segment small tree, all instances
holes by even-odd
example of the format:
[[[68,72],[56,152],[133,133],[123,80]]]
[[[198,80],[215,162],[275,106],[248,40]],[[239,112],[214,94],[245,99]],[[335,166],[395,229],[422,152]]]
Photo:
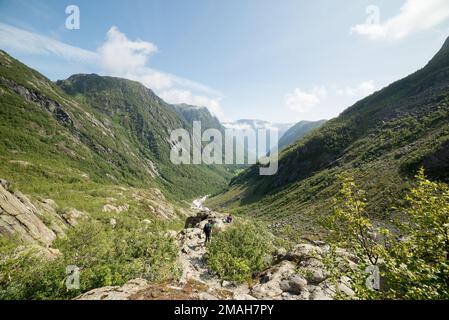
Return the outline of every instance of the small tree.
[[[417,174],[417,185],[410,192],[406,199],[408,206],[400,210],[405,214],[405,220],[398,225],[404,236],[403,239],[392,239],[385,262],[388,271],[386,275],[390,286],[389,295],[393,298],[422,299],[449,299],[449,188],[447,184],[430,181],[426,179],[423,168]]]
[[[331,228],[331,236],[336,244],[349,248],[354,253],[362,260],[368,260],[373,266],[378,263],[381,247],[378,243],[380,229],[374,227],[365,209],[366,207],[365,190],[358,189],[352,177],[341,175],[338,178],[342,180],[341,188],[339,194],[333,199],[334,203],[333,213],[329,219]]]
[[[416,187],[412,188],[406,198],[407,206],[394,209],[402,213],[402,219],[396,227],[402,232],[402,237],[392,233],[385,229],[374,227],[365,211],[366,202],[363,190],[358,190],[352,178],[343,177],[341,190],[335,201],[333,213],[329,220],[332,235],[329,239],[333,248],[330,252],[335,253],[335,246],[346,247],[359,258],[358,267],[354,269],[346,268],[332,255],[333,259],[327,262],[327,266],[333,269],[331,273],[334,277],[339,277],[344,273],[352,278],[352,285],[359,298],[412,299],[449,299],[449,189],[448,185],[427,180],[422,168],[416,176],[417,180]],[[365,271],[368,265],[379,265],[383,277],[387,287],[381,292],[376,292],[365,287],[365,280],[368,276]]]
[[[374,227],[365,209],[366,205],[365,192],[357,187],[352,177],[345,175],[341,175],[338,177],[341,181],[341,189],[334,199],[334,205],[332,214],[326,222],[330,232],[330,237],[331,249],[325,260],[327,266],[330,272],[331,278],[335,282],[343,275],[349,276],[352,280],[352,286],[358,296],[367,298],[378,295],[373,290],[368,290],[365,283],[368,276],[365,270],[370,266],[377,266],[384,249],[379,242],[380,234],[385,234],[384,230]],[[354,269],[347,266],[348,262],[339,258],[335,253],[337,247],[345,248],[355,255],[358,261],[358,268]]]

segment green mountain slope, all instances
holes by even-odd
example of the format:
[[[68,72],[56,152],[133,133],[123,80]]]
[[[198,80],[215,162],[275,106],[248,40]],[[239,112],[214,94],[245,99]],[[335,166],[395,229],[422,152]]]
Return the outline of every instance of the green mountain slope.
[[[170,161],[170,146],[169,142],[170,132],[175,129],[184,128],[190,132],[192,124],[190,120],[180,116],[176,107],[166,103],[151,91],[139,83],[123,79],[108,77],[101,77],[97,75],[74,75],[68,79],[56,82],[64,91],[80,101],[92,106],[95,110],[108,117],[117,130],[127,137],[133,147],[133,153],[144,158],[151,163],[151,166],[156,168],[159,179],[163,186],[173,194],[190,198],[201,194],[209,193],[225,183],[230,175],[224,167],[216,166],[205,166],[173,165]]]
[[[449,163],[449,98],[449,38],[436,56],[422,69],[358,102],[340,115],[286,149],[280,154],[279,169],[277,175],[260,177],[256,165],[235,178],[226,192],[210,200],[211,206],[228,206],[236,210],[268,219],[298,225],[305,233],[316,233],[317,221],[332,208],[331,198],[337,190],[336,175],[342,172],[348,172],[354,175],[359,185],[367,191],[367,196],[371,200],[370,212],[381,221],[389,218],[385,210],[390,207],[409,186],[409,180],[420,166],[424,166],[433,178],[445,179],[449,177],[448,167]]]
[[[169,131],[176,128],[191,129],[184,119],[179,116],[174,107],[164,102],[151,91],[138,83],[127,80],[93,75],[77,75],[56,84],[0,50],[0,157],[2,164],[0,168],[0,177],[7,180],[24,193],[43,198],[51,198],[61,205],[88,211],[99,211],[106,198],[110,197],[119,198],[117,188],[160,189],[166,196],[175,200],[189,199],[202,194],[210,193],[226,184],[230,175],[225,168],[201,166],[175,166],[169,160]]]
[[[296,124],[285,132],[280,138],[278,144],[278,149],[281,150],[285,148],[294,143],[303,137],[309,132],[319,127],[327,121],[325,120],[320,120],[318,121],[301,121]]]

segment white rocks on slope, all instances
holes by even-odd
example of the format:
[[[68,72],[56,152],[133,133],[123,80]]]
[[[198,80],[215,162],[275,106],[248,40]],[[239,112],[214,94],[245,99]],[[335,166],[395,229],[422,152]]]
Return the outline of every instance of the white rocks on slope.
[[[66,212],[62,214],[62,216],[67,223],[71,226],[76,226],[79,222],[80,220],[87,219],[87,214],[78,210],[74,209],[71,209]]]

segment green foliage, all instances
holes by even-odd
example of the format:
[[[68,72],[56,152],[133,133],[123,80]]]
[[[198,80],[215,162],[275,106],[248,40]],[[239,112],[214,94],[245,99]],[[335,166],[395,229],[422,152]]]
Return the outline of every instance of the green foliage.
[[[173,240],[163,235],[163,230],[158,226],[151,227],[134,225],[118,226],[114,229],[98,222],[89,222],[80,224],[75,228],[69,231],[66,238],[58,240],[55,244],[62,254],[52,259],[46,257],[36,249],[17,252],[16,246],[1,244],[2,256],[0,263],[0,299],[63,299],[72,298],[82,293],[95,288],[112,285],[122,285],[129,280],[136,278],[142,278],[156,282],[176,279],[179,275],[179,270],[177,264],[177,247]],[[66,267],[70,265],[74,265],[80,268],[80,289],[67,291],[65,286],[66,274]]]
[[[232,173],[222,166],[175,166],[169,159],[170,145],[167,140],[172,129],[183,128],[190,129],[189,124],[178,114],[173,106],[166,103],[141,84],[123,79],[93,75],[79,75],[57,83],[52,82],[0,50],[0,178],[8,180],[19,190],[36,201],[50,198],[58,204],[58,215],[73,207],[88,214],[88,221],[67,232],[67,237],[53,242],[62,254],[49,260],[42,248],[36,247],[32,249],[0,238],[0,298],[25,299],[71,298],[87,290],[106,285],[120,285],[132,278],[141,277],[154,281],[165,281],[178,276],[176,263],[177,249],[173,241],[163,236],[163,231],[173,226],[156,224],[158,212],[174,203],[178,204],[201,194],[213,192],[226,185]],[[66,291],[64,281],[68,264],[81,267],[81,290]],[[103,206],[108,203],[119,206],[126,204],[130,209],[115,217],[119,224],[113,230],[109,223],[113,213],[102,212]],[[61,120],[51,108],[56,106],[71,120],[67,123]],[[44,213],[41,220],[50,227],[52,220]],[[152,220],[152,228],[141,224],[144,219]]]
[[[49,260],[42,251],[44,249],[37,247],[28,247],[18,246],[18,242],[0,236],[0,300],[9,299],[47,299],[66,296],[63,288],[65,277],[65,267],[61,264],[62,260]]]
[[[433,182],[426,179],[422,168],[417,175],[417,186],[411,190],[406,199],[408,206],[402,209],[408,219],[398,226],[405,237],[399,241],[390,240],[390,247],[385,258],[386,270],[386,277],[390,287],[388,295],[393,298],[420,299],[449,299],[449,186],[443,183]]]
[[[248,222],[246,223],[237,223],[226,230],[212,237],[212,241],[207,250],[207,259],[209,266],[221,279],[225,280],[241,282],[250,280],[253,273],[261,271],[269,265],[270,261],[270,254],[272,250],[272,239],[264,226],[257,224]]]
[[[173,106],[166,103],[141,84],[123,79],[93,75],[78,75],[55,84],[0,50],[0,162],[0,177],[14,183],[20,191],[30,195],[51,198],[58,202],[67,199],[89,198],[83,191],[116,185],[139,188],[158,188],[171,200],[180,201],[216,191],[225,186],[232,175],[224,166],[205,166],[173,165],[169,159],[170,145],[167,141],[172,129],[183,128],[190,130],[190,125],[178,114]],[[48,104],[57,104],[70,118],[74,125],[64,123],[48,108]]]
[[[140,83],[123,79],[110,77],[103,77],[96,75],[74,75],[66,80],[57,82],[59,86],[74,99],[91,107],[99,119],[106,119],[113,125],[116,136],[113,142],[120,140],[125,141],[128,147],[132,148],[134,153],[143,159],[143,167],[147,167],[149,160],[154,164],[162,178],[159,187],[167,191],[168,195],[175,199],[192,198],[200,194],[205,194],[217,190],[226,184],[231,175],[224,166],[216,165],[199,165],[194,167],[187,165],[173,165],[170,160],[170,145],[167,141],[173,129],[184,128],[190,131],[193,120],[201,120],[206,124],[215,125],[217,121],[209,112],[193,113],[188,119],[184,118],[184,114],[179,112],[176,107],[165,102]],[[140,177],[148,176],[148,173],[140,175],[142,165],[132,168],[131,174]],[[125,157],[122,169],[126,169],[134,162],[132,158]],[[111,149],[117,149],[114,144]],[[184,187],[189,184],[189,188]]]
[[[368,259],[372,265],[376,265],[379,258],[379,247],[376,240],[376,233],[372,224],[366,212],[366,205],[365,192],[357,188],[354,181],[351,177],[340,175],[339,177],[342,181],[342,185],[339,193],[334,199],[333,213],[330,217],[329,221],[331,237],[336,239],[337,245],[344,245],[349,248],[359,256],[364,259]]]
[[[392,231],[379,227],[374,227],[370,220],[364,214],[365,200],[360,198],[364,191],[358,190],[351,178],[344,178],[340,195],[335,198],[335,208],[328,227],[335,231],[329,239],[333,248],[338,246],[347,248],[357,256],[359,263],[357,268],[349,268],[346,261],[338,260],[335,255],[328,258],[326,265],[332,271],[333,277],[337,278],[344,274],[349,276],[352,280],[352,285],[359,298],[406,299],[449,299],[449,188],[447,184],[429,181],[421,169],[416,177],[418,181],[405,198],[405,205],[397,210],[403,213],[402,219],[397,222],[397,231]],[[366,267],[375,264],[380,270],[381,277],[384,284],[379,293],[366,287],[365,282],[368,275],[365,271]]]

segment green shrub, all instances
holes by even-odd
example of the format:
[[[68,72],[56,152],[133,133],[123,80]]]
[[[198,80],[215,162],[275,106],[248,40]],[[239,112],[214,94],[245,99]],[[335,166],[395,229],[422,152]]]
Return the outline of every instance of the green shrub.
[[[270,264],[272,245],[272,240],[264,225],[249,223],[237,223],[226,230],[213,237],[210,245],[208,246],[207,259],[209,266],[221,279],[225,280],[241,282],[249,280],[254,272],[261,271]]]
[[[1,238],[0,245],[0,299],[69,299],[89,290],[100,287],[112,285],[122,285],[133,278],[142,278],[156,282],[174,279],[179,276],[179,270],[177,264],[177,246],[171,238],[163,236],[163,229],[156,224],[149,226],[140,226],[137,221],[114,229],[110,226],[96,221],[88,221],[80,224],[68,232],[66,238],[57,240],[54,244],[63,254],[51,260],[34,250],[27,249],[20,252],[17,248],[17,244],[12,244]],[[65,284],[66,278],[66,268],[70,265],[74,265],[80,268],[80,289],[67,291]]]
[[[407,219],[398,226],[405,237],[400,241],[390,239],[389,247],[384,258],[387,271],[385,275],[390,286],[388,298],[423,299],[449,299],[449,186],[443,183],[433,182],[426,179],[422,168],[417,175],[417,186],[410,191],[406,198],[408,206],[400,209],[405,213]]]
[[[340,194],[336,199],[333,215],[329,226],[334,232],[334,237],[329,238],[332,247],[341,246],[346,247],[358,257],[359,263],[356,269],[345,268],[335,259],[330,259],[326,264],[335,278],[341,277],[343,269],[351,270],[348,275],[352,280],[352,285],[359,299],[449,299],[449,188],[447,184],[428,181],[422,168],[418,173],[416,186],[411,189],[405,199],[405,205],[395,210],[402,213],[401,220],[397,224],[397,230],[393,232],[389,230],[375,226],[371,223],[364,210],[366,202],[363,190],[358,190],[352,179],[348,178],[343,181]],[[368,275],[364,269],[371,264],[379,267],[384,284],[380,291],[371,290],[364,284]]]
[[[42,250],[35,246],[25,247],[4,237],[0,237],[0,300],[11,299],[39,299],[62,298],[66,296],[64,284],[65,278],[65,268],[62,259],[50,260],[42,255]]]

